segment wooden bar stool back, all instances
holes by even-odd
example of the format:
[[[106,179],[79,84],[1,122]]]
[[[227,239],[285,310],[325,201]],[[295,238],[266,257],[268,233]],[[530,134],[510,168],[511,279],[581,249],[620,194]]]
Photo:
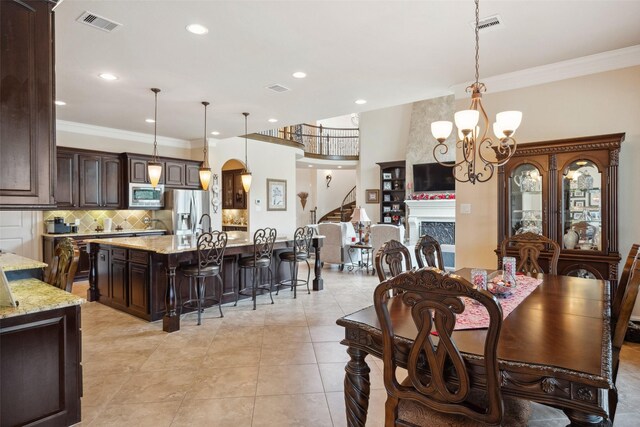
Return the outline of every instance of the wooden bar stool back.
[[[53,257],[49,266],[44,275],[45,282],[57,287],[67,292],[71,292],[73,283],[77,269],[80,253],[76,242],[71,238],[65,238],[56,245]]]
[[[272,291],[272,276],[271,267],[273,255],[273,250],[277,234],[277,229],[267,227],[263,229],[259,229],[254,233],[253,242],[253,256],[249,256],[241,258],[238,263],[239,269],[239,285],[236,292],[236,306],[240,294],[247,295],[245,292],[250,291],[253,302],[253,309],[256,310],[256,297],[258,289],[268,290],[272,305],[273,304]],[[252,282],[251,289],[247,288],[247,284],[246,275],[249,270],[252,274]],[[264,283],[264,275],[265,271],[268,277],[268,283]],[[242,280],[242,276],[244,276],[245,287],[241,289]]]

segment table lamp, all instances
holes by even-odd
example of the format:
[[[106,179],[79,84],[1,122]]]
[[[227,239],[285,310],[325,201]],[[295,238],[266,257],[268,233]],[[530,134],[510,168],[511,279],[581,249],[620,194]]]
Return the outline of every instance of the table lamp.
[[[358,207],[352,212],[351,222],[358,222],[358,232],[359,240],[358,244],[361,245],[363,244],[362,235],[363,222],[371,222],[364,208]]]

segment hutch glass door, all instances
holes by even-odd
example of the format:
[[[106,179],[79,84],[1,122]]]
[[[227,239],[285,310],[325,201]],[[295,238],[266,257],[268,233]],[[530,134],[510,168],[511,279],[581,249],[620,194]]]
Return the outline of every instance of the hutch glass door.
[[[527,232],[532,232],[536,234],[543,234],[543,213],[542,176],[537,167],[531,164],[523,164],[515,168],[510,178],[509,186],[510,190],[511,216],[510,220],[511,228],[511,235],[521,234]]]
[[[602,251],[602,232],[601,221],[602,217],[601,206],[601,186],[602,178],[597,166],[589,160],[579,160],[570,164],[564,171],[562,197],[562,222],[564,235],[562,243],[565,249]]]

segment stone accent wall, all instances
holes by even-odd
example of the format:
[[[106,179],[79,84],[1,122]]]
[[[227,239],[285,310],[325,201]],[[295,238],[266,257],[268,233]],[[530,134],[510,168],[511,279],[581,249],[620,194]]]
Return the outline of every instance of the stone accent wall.
[[[437,143],[431,132],[431,123],[435,121],[444,120],[453,121],[455,110],[455,99],[454,95],[445,96],[417,102],[413,103],[410,128],[406,154],[406,183],[413,183],[413,165],[423,163],[431,163],[436,161],[433,155],[433,149]],[[455,130],[455,125],[454,130],[447,141],[449,149],[447,156],[438,159],[444,161],[451,161],[455,160],[455,140],[454,136]]]

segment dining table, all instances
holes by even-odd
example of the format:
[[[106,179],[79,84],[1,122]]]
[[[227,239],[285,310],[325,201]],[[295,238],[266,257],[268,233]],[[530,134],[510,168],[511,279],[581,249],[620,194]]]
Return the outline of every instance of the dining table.
[[[540,284],[513,309],[504,319],[498,343],[501,394],[551,406],[563,410],[573,426],[593,426],[605,424],[609,417],[609,397],[613,388],[609,281],[558,275],[539,274]],[[345,368],[345,396],[347,425],[352,426],[364,426],[366,421],[370,386],[369,377],[370,370],[364,358],[368,355],[382,359],[383,346],[380,325],[374,307],[370,306],[336,320],[337,324],[345,328],[345,338],[340,342],[347,346],[350,359]],[[453,338],[465,360],[473,383],[483,388],[481,362],[487,328],[454,330]],[[411,308],[404,304],[401,298],[392,297],[387,301],[397,346],[408,348],[418,333],[411,315]],[[406,368],[408,351],[400,350],[396,356],[398,366]],[[455,272],[470,281],[471,269],[465,268]],[[497,300],[507,300],[508,296]]]

